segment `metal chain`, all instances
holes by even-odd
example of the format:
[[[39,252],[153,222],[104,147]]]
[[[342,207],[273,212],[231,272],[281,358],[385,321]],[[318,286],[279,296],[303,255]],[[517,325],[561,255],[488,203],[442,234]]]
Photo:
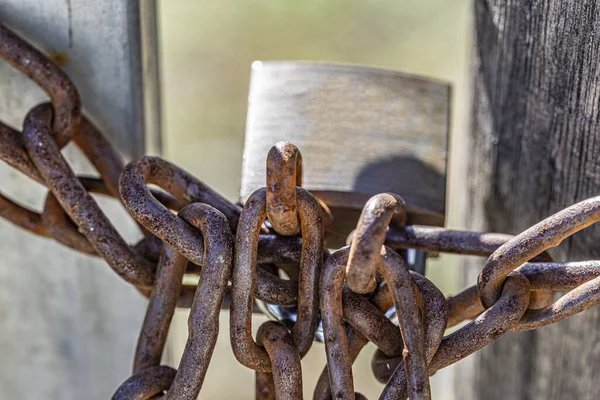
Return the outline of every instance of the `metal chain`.
[[[0,122],[0,158],[10,166],[49,188],[42,213],[35,212],[0,194],[0,216],[29,232],[53,239],[77,251],[102,257],[119,276],[150,298],[135,355],[133,375],[116,390],[113,399],[197,399],[219,334],[219,310],[230,306],[230,342],[238,362],[256,371],[257,383],[256,394],[259,399],[297,399],[303,397],[301,360],[311,347],[321,316],[327,361],[313,394],[315,399],[365,398],[353,389],[352,364],[361,350],[371,340],[378,348],[371,365],[375,377],[385,384],[380,399],[430,399],[429,376],[491,343],[506,332],[535,329],[558,321],[596,305],[600,300],[600,261],[557,263],[545,251],[600,219],[600,197],[591,198],[564,209],[516,236],[494,233],[465,232],[430,226],[406,225],[405,201],[397,194],[383,193],[369,199],[346,246],[331,253],[324,247],[324,226],[332,225],[327,206],[301,187],[302,154],[291,142],[276,143],[267,156],[266,186],[252,194],[241,209],[185,171],[157,157],[144,157],[125,166],[115,150],[90,121],[82,117],[78,91],[68,77],[44,55],[0,24],[0,56],[37,83],[49,95],[51,102],[36,106],[26,115],[22,134]],[[410,270],[397,251],[408,249],[488,257],[475,285],[448,299],[425,276]],[[178,305],[191,306],[188,343],[177,371],[159,364],[173,314]],[[138,244],[128,246],[89,193],[118,197],[146,235]],[[260,326],[256,340],[251,335],[251,318],[255,299],[277,306],[297,306],[294,324],[269,321]],[[60,151],[72,139],[97,169],[100,179],[76,175]],[[185,272],[200,276],[197,287],[181,284]],[[394,306],[400,327],[396,327],[385,315]],[[446,336],[444,331],[466,320],[472,321]],[[566,291],[556,302],[553,294]],[[279,277],[282,270],[290,279]],[[147,188],[150,183],[162,189]]]

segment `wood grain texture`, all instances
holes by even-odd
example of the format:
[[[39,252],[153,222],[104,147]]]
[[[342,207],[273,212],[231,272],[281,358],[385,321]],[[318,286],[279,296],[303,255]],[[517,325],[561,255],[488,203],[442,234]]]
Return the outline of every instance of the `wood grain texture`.
[[[469,172],[470,200],[470,228],[516,233],[570,204],[600,193],[600,2],[592,0],[551,0],[539,1],[517,0],[476,0],[476,41],[474,51],[474,110]],[[458,368],[457,399],[597,399],[600,395],[600,387],[597,382],[600,359],[600,334],[597,327],[600,322],[600,309],[596,308],[582,314],[534,332],[510,334],[461,363]],[[560,260],[578,260],[600,257],[598,242],[600,227],[595,226],[573,236],[550,253]],[[464,276],[472,284],[483,263],[478,260]]]

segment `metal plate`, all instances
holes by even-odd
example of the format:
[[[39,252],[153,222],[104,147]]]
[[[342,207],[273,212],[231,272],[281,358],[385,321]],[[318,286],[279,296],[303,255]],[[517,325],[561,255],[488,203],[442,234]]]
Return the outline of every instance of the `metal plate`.
[[[316,193],[330,203],[345,203],[352,208],[360,207],[369,196],[381,192],[391,191],[403,196],[413,211],[436,216],[434,223],[442,224],[445,211],[445,188],[450,106],[450,86],[446,83],[393,71],[356,66],[301,62],[257,62],[253,64],[249,99],[241,190],[242,200],[256,189],[265,185],[265,163],[268,150],[276,141],[287,140],[298,146],[303,155],[304,187]]]

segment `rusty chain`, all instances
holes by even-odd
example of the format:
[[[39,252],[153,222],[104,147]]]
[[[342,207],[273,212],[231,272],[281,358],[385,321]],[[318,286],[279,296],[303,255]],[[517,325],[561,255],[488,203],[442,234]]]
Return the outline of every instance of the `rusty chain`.
[[[230,308],[230,334],[232,350],[240,363],[256,371],[258,399],[302,399],[302,359],[311,347],[321,319],[327,362],[313,394],[315,399],[365,398],[353,388],[352,363],[369,340],[378,347],[372,361],[373,374],[385,385],[380,399],[430,399],[429,376],[491,343],[506,332],[535,329],[569,317],[600,302],[600,261],[555,263],[545,252],[576,232],[600,220],[600,197],[589,198],[554,214],[516,236],[494,233],[467,232],[428,226],[406,225],[406,206],[399,194],[385,193],[374,196],[366,204],[347,246],[329,253],[324,244],[324,225],[330,226],[331,216],[326,205],[302,187],[302,155],[291,142],[277,143],[268,154],[266,185],[252,194],[241,209],[183,170],[157,157],[144,157],[125,166],[113,147],[82,113],[77,89],[59,66],[0,24],[0,56],[38,84],[49,95],[51,102],[37,105],[25,116],[22,133],[0,122],[0,159],[49,189],[41,214],[33,211],[0,194],[0,216],[25,230],[57,241],[77,251],[100,257],[120,276],[150,299],[136,349],[133,374],[116,390],[113,399],[197,399],[207,371],[219,331],[219,313],[225,304]],[[409,269],[397,250],[409,249],[488,257],[475,285],[448,299],[425,276]],[[177,306],[191,306],[188,341],[178,370],[159,365],[171,320]],[[117,197],[141,227],[144,237],[138,244],[128,246],[89,193]],[[259,328],[256,340],[251,335],[251,318],[255,299],[275,306],[296,306],[294,324],[268,321]],[[76,175],[60,151],[72,139],[98,171],[99,178]],[[183,285],[184,273],[199,275],[198,286]],[[399,328],[385,315],[394,306]],[[446,336],[447,329],[465,321],[471,321]],[[554,301],[557,292],[567,292]],[[149,190],[148,183],[161,188]]]

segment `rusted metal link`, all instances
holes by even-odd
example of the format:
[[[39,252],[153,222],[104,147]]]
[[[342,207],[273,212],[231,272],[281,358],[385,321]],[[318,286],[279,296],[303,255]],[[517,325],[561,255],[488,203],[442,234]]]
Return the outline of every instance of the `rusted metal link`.
[[[255,371],[255,400],[276,400],[275,393],[275,384],[273,378],[273,374],[268,372]]]
[[[355,398],[351,367],[351,359],[348,349],[348,344],[343,322],[342,293],[342,287],[345,277],[345,267],[349,258],[350,248],[345,247],[333,253],[325,263],[321,278],[321,308],[331,390],[334,398]],[[400,328],[405,347],[403,355],[409,378],[409,398],[414,399],[430,398],[430,393],[422,325],[410,274],[405,264],[399,255],[390,249],[380,249],[384,257],[378,268],[392,289],[392,297],[399,312]]]
[[[217,339],[219,330],[219,315],[232,270],[233,254],[233,238],[226,218],[221,212],[206,204],[194,203],[181,210],[179,216],[186,221],[200,230],[204,239],[204,246],[206,253],[206,262],[201,271],[200,282],[197,288],[188,321],[189,337],[173,383],[166,395],[166,399],[197,399],[203,383]]]
[[[0,159],[12,167],[34,180],[40,183],[45,184],[37,169],[31,160],[27,152],[21,132],[17,131],[1,122],[0,123]]]
[[[74,141],[99,173],[108,190],[108,194],[118,199],[122,202],[119,191],[119,180],[124,167],[122,159],[110,142],[103,136],[96,126],[84,117],[81,121],[80,128],[78,132],[73,139]],[[165,192],[159,191],[151,191],[154,197],[166,207],[177,211],[187,204],[179,200]],[[143,233],[147,235],[148,233],[140,223],[136,221]]]
[[[328,367],[326,366],[319,378],[314,393],[313,400],[331,400],[331,389],[329,383]],[[352,363],[354,362],[360,351],[369,341],[351,328],[350,328],[347,335],[349,344],[349,349],[352,359]],[[367,398],[359,392],[355,392],[355,400],[367,400]]]
[[[418,301],[421,305],[425,344],[425,348],[427,363],[430,363],[438,348],[442,340],[447,324],[449,310],[447,301],[441,291],[429,280],[416,272],[410,271],[414,282],[414,286]],[[392,379],[392,381],[405,381],[406,369],[404,365],[400,365],[403,361],[402,357],[398,354],[391,358],[380,349],[375,352],[371,364],[374,375],[381,383],[385,383]],[[390,290],[380,290],[377,296],[385,296]],[[385,299],[380,299],[380,304]]]
[[[442,342],[433,358],[429,368],[430,374],[455,362],[456,362],[486,345],[511,329],[521,318],[529,304],[530,284],[526,277],[518,271],[513,271],[506,279],[500,299],[475,319],[463,327],[443,338]]]
[[[91,122],[81,115],[81,106],[78,91],[66,74],[48,58],[21,38],[0,23],[0,56],[35,82],[51,97],[53,111],[52,118],[52,132],[57,143],[61,149],[72,137],[100,173],[111,195],[118,198],[118,179],[123,167],[123,163],[108,141],[104,138]],[[0,158],[9,164],[40,183],[45,183],[27,153],[21,134],[0,122]]]
[[[447,305],[438,289],[429,280],[415,272],[410,271],[418,291],[417,296],[418,302],[422,302],[427,314],[432,316],[425,329],[427,352],[428,359],[434,354],[436,346],[428,344],[432,341],[439,343],[444,330],[440,327],[445,318],[437,318],[440,312],[447,315]],[[346,331],[350,364],[354,363],[359,353],[369,340],[351,325],[346,325]],[[385,383],[395,369],[402,361],[401,357],[397,359],[374,357],[373,362],[373,367],[380,371],[380,375],[375,374],[377,379]],[[377,307],[380,313],[388,310],[393,304],[393,299],[385,281],[383,281],[369,300]],[[329,382],[329,372],[327,364],[319,377],[313,396],[313,400],[328,400],[332,398]],[[343,299],[344,317],[355,311],[348,308],[348,303]],[[431,333],[435,330],[439,331],[437,340]],[[372,311],[372,309],[362,310],[362,304],[356,312]],[[427,294],[433,293],[432,300],[428,300]],[[358,328],[368,330],[369,328],[361,328],[360,324],[355,324]],[[359,393],[356,393],[356,398],[359,399]],[[354,300],[358,295],[353,295]],[[424,297],[421,293],[425,293]]]
[[[370,317],[359,316],[352,316],[353,313],[359,313],[366,314],[372,310],[370,307],[363,309],[363,304],[361,299],[359,304],[356,299],[365,298],[357,294],[353,294],[351,300],[354,303],[348,303],[343,297],[344,318],[348,319],[360,329],[367,331],[371,330],[368,324]],[[355,361],[362,348],[370,341],[351,325],[346,325],[346,335],[348,343],[348,351],[351,365]],[[377,308],[381,314],[389,309],[393,304],[393,300],[385,281],[383,281],[378,287],[370,300]],[[327,364],[323,370],[317,382],[313,395],[313,400],[328,400],[332,398],[329,382],[329,372]],[[398,328],[394,326],[396,333],[393,334],[395,338],[402,340]],[[354,293],[343,287],[343,296],[348,296],[347,293]],[[360,393],[355,393],[357,399]]]
[[[540,309],[528,309],[517,326],[513,327],[513,330],[532,330],[553,323],[597,305],[600,301],[600,261],[585,261],[587,262],[559,263],[530,263],[518,268],[531,282],[532,288],[541,289],[552,289],[558,291],[569,291],[552,304]]]
[[[52,238],[62,244],[87,254],[97,254],[94,248],[85,236],[79,232],[77,225],[72,221],[63,209],[55,196],[50,192],[48,192],[40,220],[40,225],[44,227],[44,235]]]
[[[386,235],[385,245],[394,249],[405,249],[412,248],[418,250],[470,255],[488,256],[506,242],[514,237],[513,235],[502,234],[498,233],[484,233],[453,230],[445,228],[431,226],[413,225],[403,227],[391,226]]]
[[[517,269],[527,277],[530,282],[532,290],[549,290],[560,291],[571,290],[599,276],[600,276],[600,260],[587,261],[560,263],[526,263]]]
[[[112,196],[120,200],[118,189],[118,180],[123,168],[123,163],[114,149],[90,121],[83,117],[77,134],[74,139],[76,143],[100,173],[102,180],[91,177],[79,177],[80,181],[89,192]],[[0,122],[0,159],[35,181],[44,185],[46,184],[35,166],[28,153],[21,133]],[[177,211],[186,204],[176,199],[165,192],[152,189],[152,193],[164,206]],[[27,209],[18,210],[19,205],[11,201],[13,208],[8,212],[0,214],[3,218],[12,219],[26,219]],[[39,233],[23,224],[23,228],[39,234]]]
[[[274,305],[285,306],[290,306],[298,304],[298,282],[293,280],[284,280],[267,271],[260,266],[257,266],[257,278],[254,292],[257,299]]]
[[[118,184],[120,175],[124,168],[124,164],[120,156],[110,143],[88,119],[82,118],[78,132],[73,139],[76,144],[81,150],[99,173],[111,196],[118,198],[120,200]]]
[[[176,370],[167,366],[155,366],[144,370],[130,377],[120,386],[112,397],[112,400],[144,400],[151,399],[168,389],[175,376]]]
[[[60,243],[77,251],[94,256],[99,256],[91,244],[61,207],[52,192],[48,192],[41,214],[25,207],[0,194],[0,216],[19,227],[37,235],[56,240]],[[86,190],[91,193],[112,196],[103,181],[97,178],[79,176],[78,179]],[[135,245],[143,249],[142,254],[151,261],[157,262],[162,245],[146,247],[152,242],[152,238],[145,238]],[[177,205],[165,192],[152,191],[154,195],[161,198],[161,201],[171,205]],[[178,206],[171,209],[177,210]]]
[[[427,251],[475,255],[488,255],[514,236],[494,233],[482,233],[451,230],[443,228],[411,225],[402,228],[390,227],[387,233],[385,245],[395,249],[405,249],[414,248]],[[265,233],[260,235],[257,258],[258,264],[297,264],[300,259],[302,241],[300,237],[286,237],[275,234]],[[145,248],[142,254],[148,254],[147,258],[157,260],[162,241],[158,240],[156,244]],[[545,252],[535,258],[539,261],[546,261],[551,260]],[[151,242],[145,241],[139,245],[146,246]],[[256,285],[260,286],[260,274]],[[438,239],[442,244],[436,245]],[[198,261],[202,264],[203,258]]]
[[[14,224],[37,235],[53,239],[75,250],[89,254],[98,255],[88,241],[78,230],[77,226],[71,221],[54,196],[50,191],[47,195],[45,203],[41,214],[31,210],[16,203],[7,197],[0,195],[0,216]],[[94,190],[105,187],[102,181],[92,178],[85,178],[79,177],[79,179],[86,189],[90,190],[88,185],[92,184]]]
[[[392,226],[387,231],[384,244],[393,249],[413,249],[425,251],[469,255],[488,256],[515,236],[504,234],[461,231],[435,227],[416,225],[410,225],[403,227]],[[265,234],[260,236],[259,249],[259,260],[266,263],[297,262],[299,258],[301,243],[301,239],[296,237],[285,237],[269,234]],[[548,262],[552,259],[544,252],[533,259],[539,262]],[[348,239],[353,239],[353,233]]]
[[[539,309],[528,309],[517,326],[512,329],[516,330],[527,330],[536,329],[561,320],[585,310],[600,303],[600,278],[596,278],[577,287],[566,294],[549,306]]]
[[[346,325],[346,335],[348,343],[348,352],[350,364],[353,364],[361,350],[369,341],[367,338],[350,325]],[[375,292],[371,297],[370,301],[375,305],[380,312],[386,312],[393,304],[393,300],[385,281],[383,281],[378,287]],[[327,364],[323,370],[317,382],[313,395],[313,400],[328,400],[332,398],[331,388],[329,382],[329,369]],[[352,313],[352,310],[346,310],[347,306],[344,302],[344,315]],[[356,398],[365,397],[357,393],[355,393]]]
[[[257,277],[255,291],[256,298],[267,303],[284,306],[297,304],[298,294],[298,285],[296,281],[282,279],[267,271],[263,267],[273,262],[286,263],[292,261],[296,263],[300,263],[301,241],[294,238],[269,235],[261,235],[259,241],[258,262],[262,263],[257,266]],[[151,236],[143,239],[134,246],[135,250],[149,260],[155,263],[158,259],[163,242],[155,236]],[[201,270],[200,266],[194,263],[188,263],[187,273],[197,273]],[[194,254],[193,257],[204,265],[204,254]],[[202,243],[198,243],[199,249],[203,248]]]
[[[346,334],[348,345],[348,353],[350,365],[353,364],[362,349],[369,341],[369,340],[349,325],[346,325]],[[328,400],[332,399],[332,395],[329,377],[329,366],[326,364],[318,380],[313,393],[313,400]],[[357,399],[359,393],[355,393]]]
[[[507,277],[501,297],[496,303],[473,321],[456,331],[443,338],[428,367],[430,375],[441,369],[462,359],[485,346],[511,329],[519,320],[524,313],[529,303],[530,286],[526,277],[516,270]],[[407,392],[407,384],[405,375],[395,373],[384,389],[379,399],[388,400],[406,398]]]
[[[69,219],[64,212],[55,206],[56,202],[50,193],[46,201],[44,209],[41,215],[22,206],[4,196],[0,195],[0,215],[15,224],[36,234],[53,238],[65,245],[82,252],[89,254],[97,255],[92,246]],[[91,122],[83,117],[74,138],[75,142],[100,173],[101,179],[86,177],[78,177],[87,191],[111,196],[120,199],[118,191],[118,180],[123,168],[123,164],[118,154],[111,145]],[[46,184],[27,152],[22,134],[0,122],[0,159],[39,183]],[[183,205],[165,192],[154,191],[153,195],[172,209],[178,210]]]
[[[117,183],[122,167],[120,159],[110,145],[90,122],[81,116],[81,107],[78,92],[73,84],[60,68],[37,50],[5,27],[0,24],[0,56],[37,83],[51,97],[53,113],[48,117],[52,119],[52,133],[59,147],[63,147],[71,138],[76,137],[78,144],[99,171],[111,195],[118,198]],[[89,254],[95,253],[82,235],[73,229],[73,224],[67,222],[65,217],[59,215],[52,198],[49,194],[46,205],[55,211],[45,210],[42,216],[23,207],[2,196],[1,201],[2,216],[8,217],[11,221],[35,233],[53,237],[64,244]],[[45,184],[44,180],[31,159],[25,147],[24,139],[20,133],[4,124],[0,123],[0,158],[36,181]],[[55,217],[54,222],[61,222],[58,226],[49,222],[46,217]]]
[[[426,251],[482,256],[489,256],[506,242],[514,238],[515,236],[496,233],[486,233],[452,230],[444,228],[416,225],[404,227],[391,226],[386,235],[386,245],[398,250],[411,248]],[[553,293],[549,290],[532,291],[530,308],[542,308],[547,306],[553,301]],[[532,261],[549,262],[553,260],[546,251],[532,257]],[[475,315],[469,314],[469,310],[465,310],[467,319]]]
[[[367,201],[359,218],[350,249],[350,253],[346,270],[346,281],[351,290],[358,293],[368,293],[373,291],[376,285],[375,274],[381,259],[380,250],[384,243],[387,229],[394,214],[400,214],[402,221],[406,220],[406,206],[404,201],[400,196],[390,193],[382,193],[374,196]]]
[[[88,254],[96,254],[87,240],[68,219],[60,207],[55,207],[57,201],[49,194],[43,211],[41,215],[22,206],[4,196],[0,195],[0,215],[17,225],[36,234],[53,238],[65,245]],[[78,145],[97,168],[103,180],[81,177],[81,182],[87,190],[109,195],[118,198],[117,184],[123,165],[118,155],[106,140],[88,120],[83,117],[75,139]],[[28,154],[22,134],[5,125],[0,123],[0,158],[8,164],[33,179],[45,185],[46,183],[42,177]]]
[[[256,277],[257,251],[260,229],[266,217],[266,190],[263,188],[256,191],[248,198],[240,219],[236,240],[235,260],[232,277],[232,300],[230,312],[231,343],[235,356],[241,364],[258,371],[271,372],[270,360],[265,350],[254,342],[251,333],[251,315]],[[323,234],[321,212],[319,205],[312,195],[303,189],[297,187],[298,212],[303,240],[299,272],[298,303],[298,317],[292,329],[292,336],[302,358],[313,342],[318,314],[318,280],[323,256]]]
[[[78,179],[61,154],[58,145],[50,134],[50,122],[52,118],[52,110],[49,104],[43,104],[31,110],[26,117],[24,125],[24,139],[28,153],[48,186],[63,208],[79,228],[94,248],[123,279],[142,288],[150,288],[153,282],[155,266],[133,251],[125,242]]]
[[[158,263],[155,281],[147,308],[144,320],[139,336],[135,353],[133,370],[134,374],[142,371],[147,368],[159,365],[160,363],[170,324],[173,317],[182,286],[182,279],[187,262],[185,258],[169,246],[164,245]]]
[[[580,230],[600,220],[600,196],[580,202],[557,213],[516,236],[493,233],[465,232],[430,226],[406,225],[406,207],[400,195],[385,193],[374,196],[365,205],[355,232],[349,236],[351,245],[335,251],[320,268],[329,251],[324,248],[323,212],[327,207],[302,188],[302,155],[291,142],[278,142],[268,154],[266,187],[252,194],[242,210],[186,172],[157,157],[145,157],[125,167],[118,153],[91,122],[82,116],[78,92],[63,70],[4,26],[0,25],[0,56],[39,85],[50,97],[51,103],[35,106],[26,116],[22,133],[0,122],[0,160],[50,189],[41,212],[35,212],[0,194],[0,216],[25,229],[85,253],[103,257],[116,272],[150,298],[134,359],[134,375],[122,384],[112,399],[197,399],[209,365],[219,329],[219,312],[229,294],[231,345],[238,362],[257,371],[257,399],[302,399],[301,359],[313,343],[320,308],[328,362],[314,390],[314,399],[365,398],[354,392],[351,365],[369,340],[378,347],[371,364],[376,378],[386,384],[380,399],[430,399],[429,375],[477,351],[510,330],[536,329],[600,304],[600,261],[557,263],[545,251]],[[475,285],[446,300],[434,283],[407,268],[401,256],[392,249],[489,256]],[[188,341],[178,370],[159,365],[169,326],[177,304],[191,305]],[[130,248],[90,196],[90,192],[119,198],[147,236]],[[267,322],[260,327],[255,343],[250,332],[254,298],[276,305],[297,307],[297,318],[290,329],[280,322]],[[72,139],[99,172],[99,178],[76,176],[59,151]],[[182,285],[184,273],[199,275],[199,285]],[[473,320],[444,338],[445,329],[467,320]],[[396,308],[399,328],[384,314]],[[556,302],[555,293],[567,291]],[[290,280],[279,277],[283,270]]]
[[[531,295],[537,292],[571,291],[588,282],[600,276],[600,261],[595,260],[579,262],[559,263],[526,263],[517,269],[529,280],[532,289]],[[477,286],[472,286],[453,296],[448,299],[449,313],[448,328],[466,320],[470,320],[482,313],[485,309],[481,303]],[[534,315],[549,312],[556,316],[560,315],[566,311],[558,312],[559,301],[551,306],[546,306],[542,309],[533,309],[531,299],[528,309],[523,318],[514,329],[519,330],[531,329],[526,321]],[[576,300],[578,296],[571,297],[574,293],[561,297],[567,300]],[[588,299],[594,301],[592,295]],[[595,304],[589,304],[587,309]]]
[[[157,185],[181,201],[188,203],[199,202],[211,205],[223,213],[227,217],[231,230],[235,232],[241,208],[230,202],[210,188],[182,169],[166,161],[156,157],[145,156],[139,160],[128,163],[120,177],[120,193],[125,206],[132,216],[148,230],[176,249],[194,263],[201,265],[201,257],[197,255],[202,253],[197,247],[201,241],[199,233],[188,224],[178,218],[160,203],[152,194],[147,185],[152,184]]]
[[[257,335],[257,341],[259,345],[263,346],[269,356],[271,362],[275,393],[276,400],[298,400],[302,399],[302,374],[300,356],[297,348],[288,329],[280,323],[272,321],[267,321],[260,326]]]
[[[0,57],[38,84],[50,97],[54,111],[51,131],[59,148],[64,147],[78,131],[81,115],[81,104],[78,91],[68,76],[55,64],[43,54],[0,23]]]
[[[345,286],[342,291],[343,314],[344,318],[349,324],[377,346],[384,353],[389,357],[394,357],[400,355],[404,347],[401,334],[398,328],[367,298],[353,292]]]
[[[476,286],[472,286],[451,297],[450,296],[447,300],[449,311],[449,317],[447,323],[447,328],[452,327],[464,321],[471,320],[475,318],[485,310],[481,304],[478,291]]]
[[[559,244],[566,238],[578,231],[600,220],[600,196],[585,200],[558,212],[524,231],[503,245],[488,258],[479,276],[477,285],[483,306],[489,308],[500,296],[504,279],[510,272],[544,251]]]
[[[297,208],[296,187],[302,187],[302,157],[300,152],[296,146],[289,142],[277,142],[270,150],[267,157],[266,168],[266,205],[268,219],[274,230],[278,233],[285,236],[290,236],[298,234],[300,230],[300,226],[297,214]]]

